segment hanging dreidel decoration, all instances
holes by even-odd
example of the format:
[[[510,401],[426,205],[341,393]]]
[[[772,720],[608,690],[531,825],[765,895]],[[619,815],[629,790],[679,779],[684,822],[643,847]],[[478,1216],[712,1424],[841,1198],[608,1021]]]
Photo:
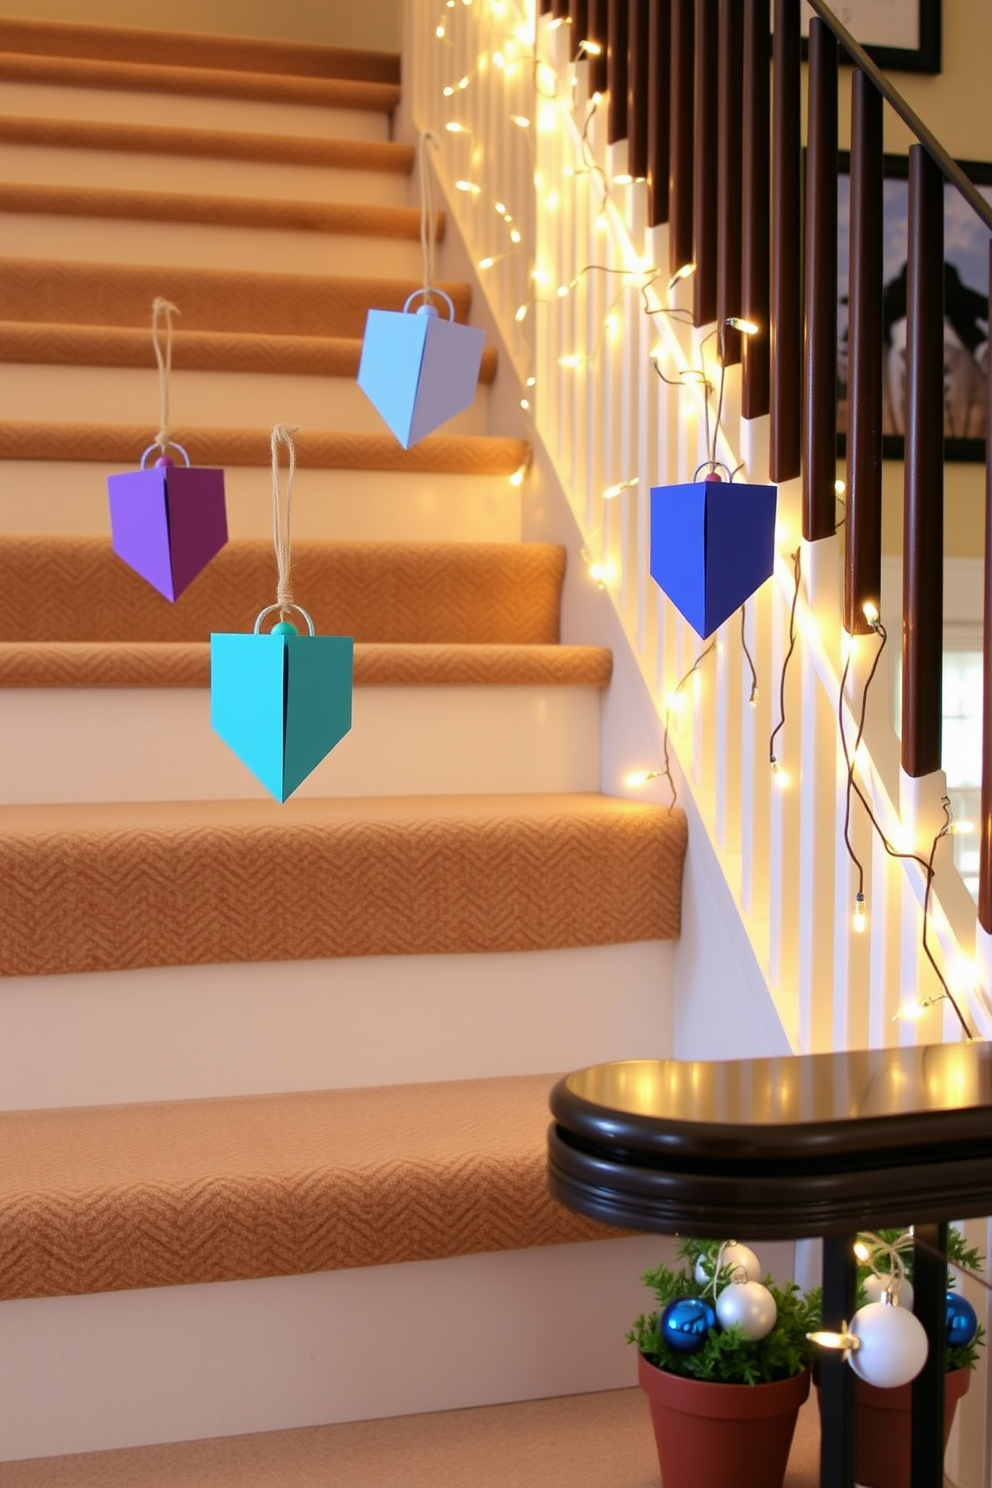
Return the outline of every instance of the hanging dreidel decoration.
[[[273,486],[274,540],[278,574],[276,602],[260,611],[252,633],[215,633],[211,635],[211,720],[214,730],[276,799],[283,803],[351,729],[354,640],[348,637],[316,635],[310,614],[294,601],[291,589],[291,502],[295,466],[294,429],[277,424],[271,436]],[[285,504],[281,500],[278,461],[279,444],[287,445],[289,462]],[[262,633],[262,623],[275,612],[279,617],[269,633]],[[290,614],[303,618],[308,633],[301,635]]]
[[[160,428],[155,440],[142,454],[139,470],[107,477],[113,552],[169,600],[174,601],[228,541],[223,470],[191,467],[186,451],[169,437],[169,388],[172,352],[172,315],[179,313],[176,306],[161,298],[155,298],[152,309],[152,333],[160,386]],[[159,317],[166,321],[166,345],[164,355],[159,340]],[[171,448],[181,454],[184,464],[176,465],[168,452]],[[156,450],[160,451],[154,465],[146,467],[147,459]]]
[[[777,489],[774,485],[757,485],[734,481],[728,468],[713,460],[698,468],[692,482],[650,489],[650,575],[701,638],[707,638],[745,602],[773,573]]]
[[[456,322],[452,299],[433,284],[437,218],[433,200],[432,181],[427,158],[427,145],[437,148],[437,139],[427,130],[420,139],[421,220],[424,284],[408,297],[401,312],[373,309],[368,312],[357,381],[403,448],[409,448],[474,402],[484,343],[483,330]],[[444,301],[446,318],[440,314],[434,300]]]

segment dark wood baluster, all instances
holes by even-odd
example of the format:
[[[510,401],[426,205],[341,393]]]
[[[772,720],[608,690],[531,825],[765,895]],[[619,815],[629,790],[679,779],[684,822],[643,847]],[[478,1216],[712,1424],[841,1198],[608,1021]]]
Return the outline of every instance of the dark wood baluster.
[[[588,0],[569,0],[568,11],[571,23],[571,49],[573,57],[580,57],[579,46],[581,41],[588,39]]]
[[[695,145],[693,191],[693,260],[696,266],[693,281],[693,318],[697,327],[716,320],[717,122],[718,0],[696,0],[695,29],[696,61],[695,105]]]
[[[694,0],[671,0],[670,102],[669,219],[670,270],[673,275],[693,261],[693,164],[694,148],[693,125],[694,89]]]
[[[568,17],[569,11],[568,0],[552,0],[551,11],[553,18],[558,19],[564,19]]]
[[[835,38],[819,18],[810,21],[809,42],[809,80],[805,258],[805,355],[803,442],[803,538],[808,541],[819,540],[835,533],[836,410],[837,294],[838,45]]]
[[[596,42],[602,50],[597,54],[591,55],[589,59],[588,82],[589,94],[606,92],[607,83],[607,47],[608,41],[607,0],[588,0],[588,15],[585,39]]]
[[[745,0],[744,20],[743,149],[742,176],[742,302],[744,316],[759,326],[757,333],[744,339],[742,407],[743,417],[752,419],[769,413],[769,329],[770,177],[769,164],[770,130],[769,10],[766,0]]]
[[[552,0],[540,0],[539,11],[540,14],[546,14],[552,12]]]
[[[799,0],[775,0],[773,58],[772,178],[771,345],[770,470],[772,481],[783,482],[800,474],[802,338],[801,303],[801,174],[800,33]]]
[[[909,777],[920,777],[939,769],[941,760],[941,709],[943,553],[943,284],[943,179],[941,171],[922,146],[914,145],[909,150],[909,220],[908,224],[907,309],[903,601],[902,765]]]
[[[742,161],[743,11],[739,0],[720,0],[719,7],[717,219],[717,321],[721,329],[722,362],[725,367],[741,361],[741,336],[738,330],[726,327],[726,319],[742,315],[741,280],[742,246]]]
[[[629,0],[628,30],[629,34],[628,91],[628,173],[636,179],[645,179],[648,172],[648,118],[649,20],[650,0]]]
[[[981,794],[980,853],[978,915],[982,929],[992,934],[992,452],[986,450],[986,498],[984,576],[984,629],[983,724]],[[987,380],[988,392],[987,429],[992,432],[992,375]],[[990,245],[990,285],[992,285],[992,243]]]
[[[865,633],[871,628],[862,611],[866,600],[879,606],[881,581],[882,470],[882,419],[883,127],[881,95],[863,72],[855,70],[852,80],[849,291],[848,298],[846,427],[847,431],[847,486],[845,514],[845,572],[844,625],[849,634]]]
[[[648,120],[648,224],[652,227],[668,221],[669,209],[670,75],[671,19],[671,0],[655,0],[649,7],[649,26],[648,49],[649,53],[647,106]]]
[[[608,143],[613,144],[627,137],[628,131],[627,115],[629,23],[629,0],[608,0],[607,83],[609,96],[608,107],[607,135]]]

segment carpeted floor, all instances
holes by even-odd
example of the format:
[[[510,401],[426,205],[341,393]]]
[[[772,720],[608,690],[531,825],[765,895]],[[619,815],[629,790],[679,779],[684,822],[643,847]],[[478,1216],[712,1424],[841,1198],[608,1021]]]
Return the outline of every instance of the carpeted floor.
[[[634,1389],[485,1408],[112,1452],[0,1465],[1,1488],[398,1488],[618,1488],[659,1488],[660,1478],[648,1411],[640,1391]],[[818,1488],[819,1426],[815,1403],[810,1400],[801,1412],[784,1488]]]

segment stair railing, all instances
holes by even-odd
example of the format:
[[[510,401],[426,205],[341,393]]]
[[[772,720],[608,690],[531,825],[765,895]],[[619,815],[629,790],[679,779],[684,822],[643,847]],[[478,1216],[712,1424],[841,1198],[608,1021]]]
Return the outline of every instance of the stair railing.
[[[537,18],[530,4],[479,0],[469,7],[419,0],[408,8],[407,69],[415,121],[445,138],[438,171],[519,374],[523,403],[574,507],[592,580],[608,587],[659,710],[676,782],[698,805],[793,1049],[806,1050],[953,1039],[992,1030],[992,729],[986,724],[979,912],[951,861],[940,764],[943,426],[942,189],[947,178],[986,224],[992,209],[820,0],[810,27],[804,172],[799,0],[755,0],[541,0]],[[713,456],[748,480],[779,485],[775,578],[704,646],[647,576],[650,486],[686,481]],[[910,242],[901,741],[889,718],[887,669],[895,637],[880,659],[881,561],[881,218],[883,101],[896,109],[920,142],[910,149]],[[841,46],[854,60],[849,432],[843,524],[837,498],[837,71]],[[647,760],[648,793],[667,799],[661,760]]]

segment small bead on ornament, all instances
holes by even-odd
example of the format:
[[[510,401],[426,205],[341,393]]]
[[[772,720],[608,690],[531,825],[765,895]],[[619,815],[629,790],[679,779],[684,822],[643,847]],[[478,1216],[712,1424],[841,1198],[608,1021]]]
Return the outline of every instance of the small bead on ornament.
[[[864,1284],[864,1291],[869,1302],[882,1302],[888,1289],[897,1291],[899,1306],[910,1312],[913,1310],[914,1296],[912,1284],[904,1277],[901,1278],[872,1273],[866,1278]]]
[[[735,1275],[743,1270],[748,1281],[760,1281],[762,1274],[761,1265],[755,1253],[747,1246],[731,1240],[721,1247],[717,1259],[720,1271],[729,1275]],[[694,1270],[694,1277],[698,1285],[705,1285],[713,1280],[711,1266],[706,1257],[700,1255]]]
[[[925,1330],[915,1315],[899,1305],[894,1297],[888,1296],[885,1301],[869,1303],[855,1313],[850,1325],[850,1333],[857,1342],[847,1358],[857,1375],[867,1383],[880,1388],[894,1388],[910,1382],[920,1373],[928,1355],[928,1342]]]
[[[689,1355],[699,1352],[705,1344],[708,1333],[716,1327],[716,1313],[707,1301],[697,1298],[679,1298],[667,1304],[659,1318],[659,1330],[661,1338],[677,1353]]]
[[[978,1330],[978,1319],[975,1310],[969,1301],[957,1292],[948,1290],[946,1294],[946,1320],[947,1344],[951,1347],[966,1347],[974,1341]]]
[[[773,1329],[777,1320],[777,1307],[771,1292],[762,1283],[752,1280],[732,1282],[721,1290],[716,1305],[716,1314],[721,1326],[726,1330],[737,1325],[747,1338],[756,1342],[766,1337]]]

